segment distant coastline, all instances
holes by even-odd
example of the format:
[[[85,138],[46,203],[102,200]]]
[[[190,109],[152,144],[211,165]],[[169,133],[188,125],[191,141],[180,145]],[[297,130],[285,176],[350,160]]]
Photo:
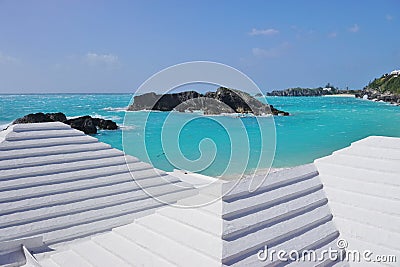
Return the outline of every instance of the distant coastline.
[[[266,96],[298,97],[310,97],[314,96],[335,97],[354,97],[377,102],[385,102],[393,105],[400,106],[400,70],[393,70],[392,72],[384,74],[379,78],[376,78],[368,83],[362,90],[342,89],[335,87],[329,83],[325,87],[311,88],[302,88],[298,87],[281,90],[276,90],[266,93]]]
[[[308,97],[319,96],[354,96],[361,93],[363,91],[361,90],[348,90],[350,89],[343,90],[333,86],[329,84],[328,83],[325,87],[311,88],[302,88],[298,87],[294,88],[290,88],[283,90],[275,90],[266,94],[268,96],[292,96],[297,97],[304,96]]]

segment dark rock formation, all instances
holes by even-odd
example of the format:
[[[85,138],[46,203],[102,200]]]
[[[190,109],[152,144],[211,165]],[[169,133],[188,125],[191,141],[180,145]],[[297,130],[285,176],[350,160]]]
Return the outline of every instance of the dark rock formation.
[[[221,87],[215,92],[209,92],[203,95],[194,91],[188,91],[179,93],[160,95],[153,93],[148,93],[134,97],[134,103],[127,108],[131,111],[148,110],[170,111],[174,110],[183,112],[189,110],[203,110],[206,115],[226,113],[250,113],[256,115],[270,114],[287,116],[289,113],[275,109],[273,106],[262,103],[247,93],[237,90]]]
[[[50,116],[50,114],[39,113],[35,113],[33,114],[29,114],[23,117],[16,119],[13,123],[13,124],[30,123],[37,123],[46,122],[50,122],[54,121]],[[66,118],[65,119],[66,121]]]
[[[114,130],[119,129],[116,123],[110,120],[106,120],[98,118],[93,118],[90,116],[84,116],[72,119],[67,120],[65,114],[59,112],[57,113],[41,113],[29,114],[21,118],[16,119],[12,124],[29,123],[33,123],[52,122],[57,121],[62,122],[69,125],[73,128],[82,131],[86,134],[97,134],[97,129]]]
[[[47,113],[46,115],[53,121],[58,121],[63,122],[67,121],[66,115],[60,112],[56,113]]]
[[[72,119],[66,121],[66,124],[70,125],[73,128],[82,131],[86,134],[95,134],[97,133],[97,129],[91,116],[83,116],[81,117],[80,117]]]
[[[383,93],[377,90],[369,88],[365,88],[365,89],[360,92],[361,93],[356,94],[356,97],[361,98],[365,98],[369,100],[376,101],[382,101],[390,103],[396,105],[400,105],[400,95],[398,94],[387,92],[383,92]]]
[[[170,111],[182,103],[190,99],[198,98],[204,96],[194,91],[188,91],[186,92],[160,95],[153,93],[155,92],[148,93],[134,97],[134,103],[127,109],[133,111],[144,110],[153,110],[166,111]]]
[[[98,118],[92,118],[93,121],[95,126],[99,129],[106,130],[114,130],[118,129],[118,125],[114,122],[115,121],[109,120]],[[89,115],[88,117],[90,117]]]

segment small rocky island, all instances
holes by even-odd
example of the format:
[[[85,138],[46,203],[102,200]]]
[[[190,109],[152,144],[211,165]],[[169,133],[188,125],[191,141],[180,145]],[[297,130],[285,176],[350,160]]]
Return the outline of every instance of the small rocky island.
[[[94,118],[90,116],[83,116],[76,118],[71,119],[67,119],[66,115],[60,112],[55,113],[37,113],[29,114],[23,117],[16,119],[12,124],[32,123],[53,122],[58,121],[69,125],[73,128],[82,131],[86,134],[96,134],[98,129],[103,130],[114,130],[118,129],[118,125],[112,120],[107,120],[99,118]]]
[[[159,95],[153,92],[140,95],[134,97],[134,102],[128,107],[128,111],[152,110],[165,111],[171,111],[173,110],[183,112],[197,110],[202,110],[205,115],[215,115],[227,113],[231,113],[252,114],[257,116],[266,115],[275,115],[288,116],[290,113],[279,110],[270,105],[261,102],[253,97],[249,94],[238,90],[223,87],[219,87],[215,92],[208,92],[203,94],[193,91],[188,91],[177,93]]]

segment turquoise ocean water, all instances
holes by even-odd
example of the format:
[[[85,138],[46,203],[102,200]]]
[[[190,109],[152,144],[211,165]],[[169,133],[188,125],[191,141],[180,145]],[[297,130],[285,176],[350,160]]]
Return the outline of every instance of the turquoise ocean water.
[[[277,108],[290,112],[292,115],[288,117],[274,117],[274,122],[269,118],[240,118],[220,116],[214,117],[207,117],[194,114],[172,114],[164,112],[124,112],[124,108],[129,104],[132,94],[51,94],[47,95],[0,95],[0,125],[4,125],[25,114],[37,112],[63,112],[69,117],[88,115],[111,119],[122,125],[127,114],[126,127],[116,131],[101,131],[96,136],[99,140],[119,149],[124,149],[128,153],[150,162],[158,168],[169,171],[176,167],[181,167],[217,177],[227,170],[227,174],[236,172],[244,166],[248,172],[257,167],[257,159],[265,152],[259,167],[266,168],[272,159],[274,144],[272,138],[276,136],[276,151],[272,163],[272,167],[288,167],[312,162],[316,158],[328,155],[336,150],[347,146],[352,142],[371,135],[379,135],[400,137],[400,107],[351,98],[331,97],[270,97],[266,100]],[[230,162],[233,167],[226,170],[226,165]],[[260,142],[264,137],[266,141],[261,148]],[[263,131],[268,133],[268,136],[260,136]],[[276,134],[272,133],[275,124]],[[182,122],[187,122],[182,128]],[[193,161],[197,162],[191,167]],[[239,141],[233,144],[234,140]],[[183,155],[184,159],[179,158]]]

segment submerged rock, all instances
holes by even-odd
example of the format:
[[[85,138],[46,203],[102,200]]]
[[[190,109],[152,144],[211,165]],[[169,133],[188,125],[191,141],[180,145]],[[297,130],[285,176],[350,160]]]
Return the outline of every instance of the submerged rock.
[[[57,121],[62,122],[69,125],[73,128],[82,131],[86,134],[96,134],[98,129],[110,130],[114,130],[118,129],[118,125],[112,120],[107,120],[99,118],[94,118],[90,116],[84,116],[76,118],[70,119],[68,120],[65,114],[59,112],[57,113],[39,113],[29,114],[21,118],[16,119],[12,124],[30,123],[34,123],[51,122]]]
[[[273,106],[263,103],[253,97],[249,94],[241,91],[222,87],[219,87],[216,92],[209,92],[205,94],[201,94],[194,91],[189,91],[178,93],[159,95],[153,92],[137,96],[134,97],[134,103],[128,107],[129,111],[149,110],[170,111],[175,110],[181,112],[195,110],[203,110],[206,115],[216,115],[224,113],[250,113],[256,115],[266,115],[271,114],[276,115],[280,114],[286,116],[290,113],[275,109]]]

